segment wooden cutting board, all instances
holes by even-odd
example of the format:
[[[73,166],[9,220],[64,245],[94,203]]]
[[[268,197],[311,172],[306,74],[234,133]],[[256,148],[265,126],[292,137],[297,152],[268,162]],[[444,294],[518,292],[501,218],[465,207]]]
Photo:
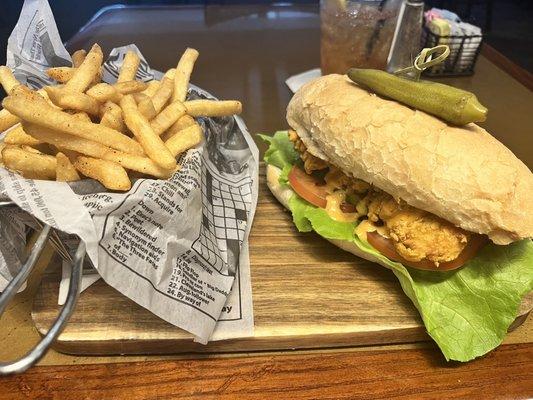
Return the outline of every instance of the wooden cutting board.
[[[394,275],[385,268],[358,258],[337,248],[313,233],[302,234],[295,230],[290,216],[271,194],[266,186],[263,168],[260,183],[259,201],[250,239],[250,252],[255,324],[255,333],[253,337],[214,342],[204,346],[193,342],[191,335],[165,322],[139,306],[100,280],[81,294],[75,313],[54,346],[59,351],[74,354],[157,354],[191,352],[223,352],[318,348],[415,342],[429,340],[417,311],[402,291]],[[50,265],[35,298],[32,317],[39,334],[45,334],[58,313],[57,298],[59,282],[59,268]],[[521,316],[515,321],[515,327],[524,321],[533,303],[530,299],[522,304]],[[59,258],[53,262],[59,267]]]

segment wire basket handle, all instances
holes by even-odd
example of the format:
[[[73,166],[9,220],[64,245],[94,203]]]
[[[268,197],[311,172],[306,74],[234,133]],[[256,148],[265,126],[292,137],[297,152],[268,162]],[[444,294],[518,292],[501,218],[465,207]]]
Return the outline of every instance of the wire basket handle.
[[[0,375],[5,375],[23,372],[35,364],[44,356],[51,345],[63,330],[74,310],[80,291],[83,263],[86,253],[85,244],[81,241],[74,258],[67,299],[57,318],[48,332],[35,347],[20,359],[13,361],[0,363]],[[40,255],[44,249],[51,233],[51,226],[45,225],[38,237],[26,261],[18,273],[11,281],[4,291],[0,296],[0,318],[5,310],[10,300],[14,297],[18,290],[26,280],[33,269]]]

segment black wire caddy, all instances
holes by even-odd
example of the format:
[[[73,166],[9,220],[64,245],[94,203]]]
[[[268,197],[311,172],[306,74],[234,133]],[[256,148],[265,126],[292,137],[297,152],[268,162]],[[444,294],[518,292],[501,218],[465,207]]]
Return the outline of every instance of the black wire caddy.
[[[434,33],[424,25],[422,32],[421,42],[422,48],[434,47],[440,45],[447,45],[450,49],[450,53],[448,57],[444,62],[426,69],[423,75],[432,77],[447,76],[468,76],[474,74],[474,68],[480,52],[483,39],[483,35],[452,35],[442,36]]]

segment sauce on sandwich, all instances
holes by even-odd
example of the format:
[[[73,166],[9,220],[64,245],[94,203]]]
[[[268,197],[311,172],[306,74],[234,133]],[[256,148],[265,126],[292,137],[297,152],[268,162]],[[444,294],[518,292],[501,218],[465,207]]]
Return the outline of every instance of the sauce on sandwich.
[[[415,268],[441,271],[458,268],[475,255],[486,242],[486,237],[466,231],[431,213],[415,208],[361,180],[348,176],[337,168],[310,154],[296,132],[289,130],[289,137],[304,160],[304,170],[296,166],[289,172],[289,182],[297,194],[312,204],[325,210],[332,219],[341,222],[353,222],[362,219],[355,231],[357,235],[390,259]]]
[[[338,190],[326,196],[327,203],[325,209],[329,216],[334,220],[342,222],[354,222],[358,220],[361,216],[356,212],[346,212],[340,207],[345,203],[346,193],[342,190]]]

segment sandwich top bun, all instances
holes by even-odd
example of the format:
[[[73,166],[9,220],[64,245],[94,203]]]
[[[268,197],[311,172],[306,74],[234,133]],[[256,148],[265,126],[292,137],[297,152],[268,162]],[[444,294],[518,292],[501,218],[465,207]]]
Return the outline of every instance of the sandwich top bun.
[[[352,82],[346,76],[333,74],[319,78],[305,85],[294,95],[287,109],[287,122],[297,133],[311,154],[332,164],[351,176],[363,180],[417,208],[430,212],[468,231],[485,234],[496,244],[505,244],[533,236],[533,175],[526,165],[514,156],[512,152],[483,129],[475,124],[459,127],[450,125],[435,117],[371,93]]]

